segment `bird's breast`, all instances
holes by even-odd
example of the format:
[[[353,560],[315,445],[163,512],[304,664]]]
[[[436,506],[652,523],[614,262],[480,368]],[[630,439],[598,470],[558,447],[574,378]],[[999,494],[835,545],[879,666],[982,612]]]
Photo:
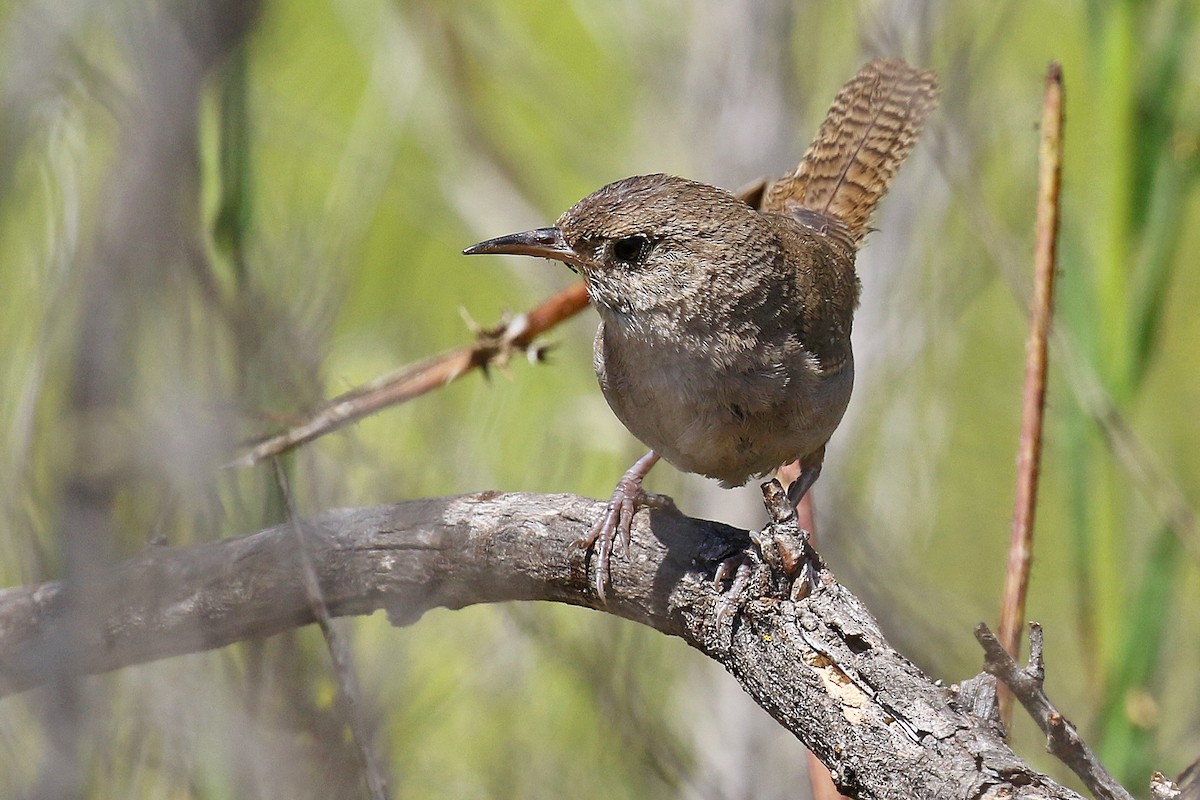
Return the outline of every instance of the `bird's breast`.
[[[811,453],[825,443],[841,419],[849,399],[853,378],[852,361],[848,358],[836,372],[827,372],[793,339],[765,342],[680,343],[674,336],[649,336],[644,328],[632,331],[617,320],[604,320],[594,342],[594,365],[604,396],[618,418],[637,438],[682,470],[716,478],[726,485],[738,485]]]

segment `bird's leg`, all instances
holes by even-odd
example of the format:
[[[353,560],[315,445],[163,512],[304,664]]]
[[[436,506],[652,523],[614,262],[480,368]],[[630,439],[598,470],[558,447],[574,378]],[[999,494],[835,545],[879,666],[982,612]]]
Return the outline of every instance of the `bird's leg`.
[[[817,451],[803,458],[780,467],[776,478],[781,482],[788,482],[787,497],[793,511],[799,528],[809,536],[808,543],[812,543],[815,534],[812,501],[809,491],[821,473],[825,449],[822,445]],[[745,552],[725,558],[718,566],[714,575],[714,585],[719,591],[727,579],[735,578],[727,594],[731,595],[742,586],[735,576],[741,576],[747,566]]]
[[[797,527],[801,531],[803,551],[803,562],[793,581],[793,593],[800,592],[806,595],[817,582],[817,568],[812,556],[816,554],[812,549],[816,542],[815,511],[811,489],[821,472],[826,446],[822,445],[818,450],[802,459],[781,469],[781,474],[786,470],[790,475],[793,471],[798,474],[787,489],[787,497],[795,515]]]
[[[799,475],[791,483],[787,489],[788,498],[794,508],[798,505],[816,481],[821,473],[826,446],[822,445],[819,449],[801,459],[799,463],[800,467]]]
[[[604,514],[593,526],[588,534],[577,541],[577,545],[584,550],[595,548],[596,563],[595,588],[601,600],[605,600],[605,587],[610,581],[610,558],[615,542],[619,541],[628,555],[631,539],[632,520],[639,507],[656,506],[662,505],[664,501],[660,496],[648,494],[641,486],[644,478],[661,457],[656,451],[650,451],[626,471],[615,487]]]

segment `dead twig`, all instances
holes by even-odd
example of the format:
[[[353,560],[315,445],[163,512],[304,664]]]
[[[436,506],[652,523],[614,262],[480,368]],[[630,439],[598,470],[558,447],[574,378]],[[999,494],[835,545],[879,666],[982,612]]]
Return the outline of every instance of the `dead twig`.
[[[1171,781],[1159,772],[1153,773],[1150,786],[1152,800],[1200,800],[1200,758],[1185,769],[1175,781]]]
[[[1044,692],[1043,630],[1037,622],[1031,622],[1029,628],[1030,653],[1028,666],[1022,669],[1001,644],[986,624],[980,623],[975,630],[975,635],[986,654],[983,670],[1003,683],[1021,703],[1046,736],[1048,751],[1070,768],[1100,800],[1133,800],[1132,795],[1104,768],[1095,754],[1079,735],[1075,727],[1057,710]]]
[[[536,360],[541,358],[545,349],[533,345],[535,339],[558,324],[580,312],[588,303],[585,285],[579,283],[557,293],[529,312],[512,317],[494,328],[477,330],[475,343],[446,352],[377,379],[347,392],[317,407],[286,430],[263,440],[228,466],[251,466],[281,454],[385,408],[405,402],[449,383],[477,368],[486,370],[491,366],[504,363],[514,352],[522,352]]]
[[[1177,478],[1164,468],[1154,453],[1133,429],[1097,375],[1095,369],[1069,332],[1057,328],[1052,335],[1058,365],[1063,369],[1069,388],[1083,411],[1100,432],[1116,463],[1130,477],[1159,520],[1169,526],[1185,549],[1194,558],[1200,558],[1200,518]],[[998,265],[1015,297],[1024,302],[1025,292],[1017,249],[1004,234],[1001,223],[988,205],[975,176],[975,165],[949,146],[950,131],[933,120],[931,131],[935,152],[934,163],[939,167],[958,204],[970,220],[970,227],[977,235],[991,260]],[[965,147],[965,142],[959,141],[957,145]]]
[[[490,366],[504,363],[515,352],[524,352],[534,360],[540,359],[545,349],[533,347],[534,339],[583,310],[588,303],[585,285],[578,283],[552,296],[532,310],[503,321],[495,328],[474,330],[476,341],[472,344],[449,351],[385,375],[342,394],[299,416],[283,431],[257,441],[247,453],[230,463],[230,467],[252,466],[288,451],[388,407],[400,404],[445,385],[477,368],[487,370]],[[742,188],[736,195],[757,208],[765,182],[761,180]]]

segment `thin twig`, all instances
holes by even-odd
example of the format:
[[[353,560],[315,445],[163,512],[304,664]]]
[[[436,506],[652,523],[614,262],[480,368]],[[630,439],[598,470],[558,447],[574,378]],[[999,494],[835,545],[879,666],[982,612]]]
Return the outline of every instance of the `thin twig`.
[[[985,623],[979,623],[974,634],[986,653],[983,669],[1002,682],[1022,704],[1047,738],[1047,749],[1073,771],[1097,797],[1103,800],[1133,800],[1132,796],[1105,768],[1071,723],[1057,710],[1044,691],[1043,631],[1039,623],[1030,622],[1030,658],[1028,667],[1023,670],[1001,644]]]
[[[1183,793],[1179,786],[1161,773],[1156,771],[1152,774],[1150,786],[1152,800],[1182,800]]]
[[[525,352],[533,359],[539,359],[544,350],[530,346],[537,337],[583,310],[588,303],[585,285],[578,283],[554,295],[532,310],[505,321],[494,328],[475,330],[476,340],[473,344],[446,352],[380,377],[320,405],[294,422],[283,432],[263,438],[246,454],[230,463],[230,467],[251,466],[288,451],[388,407],[402,403],[447,384],[476,368],[487,370],[490,365],[503,363],[515,352]],[[763,185],[761,181],[742,188],[736,195],[756,207]]]
[[[310,557],[303,524],[299,521],[289,483],[278,459],[272,459],[275,478],[285,501],[289,526],[296,540],[302,582],[308,604],[326,642],[346,711],[347,720],[360,758],[360,763],[372,800],[388,800],[386,781],[371,748],[361,713],[361,695],[350,652],[345,641],[334,627],[329,609],[322,592],[316,570]]]
[[[1043,434],[1047,370],[1047,346],[1053,308],[1062,160],[1063,88],[1061,66],[1055,62],[1050,65],[1046,78],[1043,110],[1034,263],[1034,293],[1031,305],[1029,334],[1026,346],[1026,367],[1023,394],[1023,411],[1017,465],[1017,481],[1007,569],[1000,617],[999,640],[1013,657],[1020,654],[1020,633],[1025,611],[1033,544],[1033,535]],[[1010,720],[1011,698],[1005,693],[1001,694],[1001,714],[1006,724]]]
[[[585,286],[579,283],[557,293],[529,312],[515,316],[494,328],[477,330],[475,342],[414,364],[353,389],[317,407],[291,427],[256,444],[249,452],[232,462],[229,466],[250,466],[281,454],[385,408],[405,402],[449,383],[475,369],[504,363],[515,352],[525,352],[535,360],[545,351],[531,346],[535,339],[558,324],[580,312],[588,303]]]

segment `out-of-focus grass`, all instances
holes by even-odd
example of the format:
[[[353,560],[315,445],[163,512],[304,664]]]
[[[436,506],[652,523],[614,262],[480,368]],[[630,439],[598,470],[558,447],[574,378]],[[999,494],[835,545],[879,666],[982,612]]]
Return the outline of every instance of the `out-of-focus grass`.
[[[1093,45],[1079,84],[1091,103],[1081,108],[1072,123],[1092,134],[1078,156],[1074,177],[1094,200],[1095,214],[1077,214],[1063,232],[1075,245],[1063,267],[1071,288],[1064,294],[1064,320],[1123,414],[1132,415],[1149,402],[1143,385],[1164,347],[1164,305],[1179,270],[1188,266],[1179,245],[1187,228],[1186,210],[1195,190],[1198,165],[1194,111],[1182,112],[1185,97],[1195,95],[1193,54],[1197,39],[1196,10],[1192,3],[1143,4],[1094,2],[1088,5],[1088,27]],[[1086,669],[1101,710],[1096,728],[1102,755],[1117,774],[1132,786],[1155,766],[1154,731],[1160,712],[1153,688],[1164,680],[1162,656],[1176,629],[1166,624],[1173,604],[1184,601],[1177,589],[1183,553],[1176,532],[1139,514],[1127,471],[1109,458],[1093,424],[1079,417],[1069,422],[1073,543],[1079,579],[1081,624],[1093,649],[1086,656]]]

